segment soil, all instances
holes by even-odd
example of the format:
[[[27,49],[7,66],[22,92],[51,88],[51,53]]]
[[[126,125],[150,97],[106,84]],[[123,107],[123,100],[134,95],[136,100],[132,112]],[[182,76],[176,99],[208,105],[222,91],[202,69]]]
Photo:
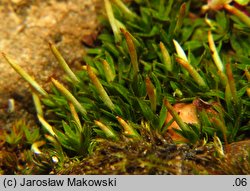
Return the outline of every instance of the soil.
[[[8,0],[0,0],[0,52],[6,53],[9,57],[13,59],[25,70],[36,79],[37,82],[42,85],[45,89],[49,88],[49,80],[52,76],[58,78],[61,76],[62,72],[48,46],[48,42],[54,42],[70,66],[75,69],[79,68],[82,63],[82,57],[85,52],[84,44],[90,45],[97,34],[98,28],[97,11],[100,7],[98,0]],[[6,63],[1,54],[0,62],[0,130],[4,128],[10,128],[16,119],[25,118],[26,120],[33,119],[34,111],[31,95],[29,91],[28,84]],[[13,112],[8,112],[10,99],[14,99],[16,108]]]

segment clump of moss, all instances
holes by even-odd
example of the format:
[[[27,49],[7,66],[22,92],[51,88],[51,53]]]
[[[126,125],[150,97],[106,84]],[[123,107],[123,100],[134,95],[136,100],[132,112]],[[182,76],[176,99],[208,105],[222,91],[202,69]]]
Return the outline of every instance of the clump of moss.
[[[57,173],[60,174],[128,174],[132,175],[145,174],[156,174],[160,175],[167,174],[208,174],[209,172],[207,168],[203,165],[207,163],[205,159],[199,158],[201,159],[196,158],[197,153],[207,155],[210,149],[207,147],[203,147],[202,150],[197,150],[186,144],[181,144],[177,145],[158,134],[148,132],[144,132],[144,139],[133,141],[126,137],[123,137],[121,141],[110,141],[103,139],[99,142],[95,152],[90,156],[78,162],[72,164],[70,168],[63,169]]]
[[[31,150],[31,146],[34,142],[38,141],[41,137],[38,127],[32,127],[26,122],[22,120],[19,120],[13,125],[11,130],[3,130],[0,134],[0,174],[29,174],[34,172],[39,171],[33,161],[33,151]]]
[[[144,140],[131,141],[127,137],[123,137],[122,141],[112,141],[104,139],[100,140],[95,152],[88,157],[80,161],[71,161],[66,168],[64,168],[57,172],[59,174],[69,174],[73,175],[84,174],[102,174],[135,175],[185,175],[191,174],[195,175],[214,174],[249,174],[250,170],[249,159],[249,151],[250,141],[245,141],[239,142],[229,145],[230,151],[223,156],[220,157],[213,144],[202,145],[201,142],[199,145],[175,144],[170,140],[163,137],[158,134],[153,134],[149,132],[144,132]]]
[[[136,174],[140,173],[159,174],[175,174],[216,173],[213,169],[226,156],[221,141],[227,145],[232,142],[238,141],[248,138],[250,128],[249,119],[249,79],[249,59],[250,53],[246,39],[250,39],[248,21],[240,15],[232,15],[222,10],[217,12],[208,13],[205,17],[198,11],[194,1],[133,1],[126,5],[121,0],[108,1],[104,1],[106,13],[102,21],[104,28],[98,38],[99,46],[88,50],[88,55],[83,58],[86,63],[81,71],[73,72],[69,67],[55,45],[50,44],[51,49],[65,73],[67,86],[55,79],[51,79],[52,85],[51,92],[47,92],[28,74],[13,61],[4,54],[6,60],[32,87],[33,97],[37,112],[38,120],[44,128],[42,139],[33,144],[37,156],[36,161],[41,167],[46,166],[54,173],[86,173],[93,174],[98,173]],[[194,123],[184,121],[174,108],[175,103],[189,104],[194,102],[198,120]],[[174,143],[166,140],[170,126],[175,121],[177,125],[173,128],[174,132],[184,138],[188,145],[175,145],[179,140]],[[200,156],[195,150],[200,143],[203,143],[204,158]],[[86,164],[86,169],[79,171],[74,168],[74,164]],[[204,169],[207,161],[216,163]],[[173,164],[183,166],[183,169],[172,168]],[[245,172],[249,169],[242,167],[243,171],[230,171],[235,173]],[[168,113],[174,118],[167,121]],[[222,169],[218,173],[230,172]],[[41,105],[47,106],[45,111]],[[39,144],[44,140],[47,144]],[[213,159],[213,152],[217,153]],[[112,159],[111,163],[106,162]]]

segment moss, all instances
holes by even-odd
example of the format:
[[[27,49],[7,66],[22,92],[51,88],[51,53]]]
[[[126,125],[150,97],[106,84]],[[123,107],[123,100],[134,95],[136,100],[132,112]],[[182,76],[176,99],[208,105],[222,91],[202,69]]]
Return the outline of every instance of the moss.
[[[242,20],[222,11],[214,12],[210,19],[192,11],[192,1],[177,1],[173,4],[162,1],[159,8],[159,1],[145,2],[133,2],[125,9],[122,1],[115,1],[111,5],[109,0],[105,0],[106,17],[103,21],[104,28],[99,37],[100,46],[90,49],[84,59],[86,63],[80,71],[74,73],[69,67],[67,63],[54,45],[50,46],[61,67],[67,75],[65,83],[52,78],[52,86],[51,91],[44,90],[29,74],[5,54],[3,55],[7,62],[31,85],[38,119],[44,131],[39,132],[43,135],[39,140],[33,140],[32,147],[35,154],[34,161],[38,166],[41,173],[66,174],[231,174],[247,174],[249,170],[249,153],[246,149],[249,145],[249,136],[249,97],[247,93],[249,80],[248,75],[248,64],[250,52],[240,52],[234,47],[248,46],[242,36],[236,34],[243,33],[249,37],[247,23]],[[177,103],[188,104],[192,106],[191,112],[196,111],[195,123],[187,121],[171,106]],[[186,141],[173,139],[176,134]],[[172,119],[167,120],[168,113],[172,115]],[[43,112],[42,104],[46,106]]]
[[[148,175],[176,175],[180,174],[185,175],[191,174],[195,175],[218,174],[249,174],[250,170],[249,161],[249,148],[250,142],[246,141],[230,144],[231,149],[239,148],[232,153],[232,150],[226,153],[225,157],[221,158],[213,154],[216,152],[212,145],[202,146],[194,146],[183,144],[177,145],[155,134],[151,134],[148,140],[144,139],[139,141],[132,141],[125,137],[122,141],[116,142],[101,139],[94,154],[80,161],[74,162],[67,168],[59,170],[56,174],[70,174],[74,175],[83,174],[98,174],[139,175],[143,174]]]

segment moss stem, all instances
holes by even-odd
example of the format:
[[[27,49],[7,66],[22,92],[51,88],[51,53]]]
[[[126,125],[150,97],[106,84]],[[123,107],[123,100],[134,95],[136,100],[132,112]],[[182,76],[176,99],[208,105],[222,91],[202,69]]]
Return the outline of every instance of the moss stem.
[[[74,80],[72,81],[78,83],[80,82],[79,80],[70,68],[65,60],[61,54],[56,47],[56,46],[51,43],[49,43],[49,45],[51,49],[52,52],[58,61],[58,62],[61,67],[66,73],[70,78],[70,79]]]
[[[156,90],[149,77],[146,77],[146,88],[149,99],[151,104],[151,108],[153,111],[154,113],[156,110]]]
[[[112,82],[114,80],[115,76],[115,75],[111,68],[109,64],[106,60],[103,60],[102,62],[105,74],[105,76],[108,82]]]
[[[137,138],[139,138],[140,137],[136,130],[132,127],[124,120],[120,117],[118,115],[116,118],[121,126],[124,128],[124,134],[125,134],[132,137]]]
[[[41,103],[39,97],[35,91],[32,91],[33,102],[34,102],[37,114],[38,114],[43,117],[43,112]]]
[[[231,13],[235,15],[243,22],[249,27],[250,27],[250,20],[249,16],[248,16],[241,11],[235,7],[228,4],[224,4],[224,8]]]
[[[52,82],[55,86],[66,98],[70,103],[71,101],[73,105],[84,115],[88,114],[87,113],[87,111],[85,109],[72,94],[60,83],[56,80],[52,78]]]
[[[133,68],[135,77],[139,72],[139,67],[137,55],[137,52],[134,44],[132,35],[127,31],[125,29],[121,29],[121,32],[124,34],[128,48],[131,61]]]
[[[17,73],[25,80],[38,92],[42,95],[46,97],[48,97],[48,94],[36,81],[25,71],[17,64],[12,60],[5,55],[5,53],[2,53],[2,54],[4,58]]]
[[[87,65],[87,71],[90,79],[96,88],[100,96],[105,104],[113,111],[115,108],[115,106],[112,101],[108,95],[106,91],[102,85],[98,78],[93,71],[89,65]]]
[[[37,116],[39,121],[42,125],[52,136],[57,137],[56,133],[54,132],[53,128],[43,117],[38,114]]]
[[[173,107],[168,101],[169,100],[164,100],[164,103],[166,107],[172,116],[173,118],[182,130],[184,131],[188,130],[187,126],[180,117]]]
[[[36,154],[41,154],[42,153],[40,149],[38,148],[46,144],[46,142],[44,141],[38,141],[34,143],[33,143],[31,147],[31,151],[32,151]]]
[[[179,12],[177,21],[174,31],[174,33],[178,32],[181,28],[183,23],[184,17],[185,19],[186,7],[186,3],[184,2],[181,6]]]
[[[105,125],[99,121],[96,120],[94,121],[97,126],[104,132],[107,137],[115,140],[118,140],[118,137],[117,136],[112,129],[112,128],[109,127]]]
[[[70,101],[69,104],[69,105],[71,113],[77,126],[80,133],[84,132],[82,126],[78,115],[74,106]]]
[[[137,18],[137,15],[130,10],[121,0],[112,0],[120,9],[124,14],[125,17],[131,20],[135,20],[133,19]]]
[[[119,29],[117,26],[113,11],[112,6],[109,0],[104,0],[105,7],[108,19],[112,29],[115,39],[115,41],[116,43],[121,41],[121,37]]]
[[[228,83],[230,88],[230,90],[232,94],[233,99],[235,104],[238,105],[238,100],[236,87],[235,82],[232,71],[231,66],[230,64],[226,64],[226,71],[228,79]]]
[[[176,61],[188,71],[193,78],[197,84],[203,88],[207,89],[208,87],[204,80],[199,74],[193,67],[193,66],[183,59],[179,57],[176,57]]]
[[[161,50],[162,55],[163,63],[167,71],[172,72],[173,67],[172,65],[171,58],[168,51],[165,46],[161,41],[159,45]]]
[[[248,70],[246,68],[245,70],[245,74],[247,78],[249,84],[250,81],[250,74]],[[247,88],[246,92],[247,91],[248,98],[249,96],[250,98],[250,88]]]
[[[213,37],[211,31],[208,31],[208,41],[211,54],[215,64],[220,71],[224,72],[224,66],[220,58],[214,42]]]

